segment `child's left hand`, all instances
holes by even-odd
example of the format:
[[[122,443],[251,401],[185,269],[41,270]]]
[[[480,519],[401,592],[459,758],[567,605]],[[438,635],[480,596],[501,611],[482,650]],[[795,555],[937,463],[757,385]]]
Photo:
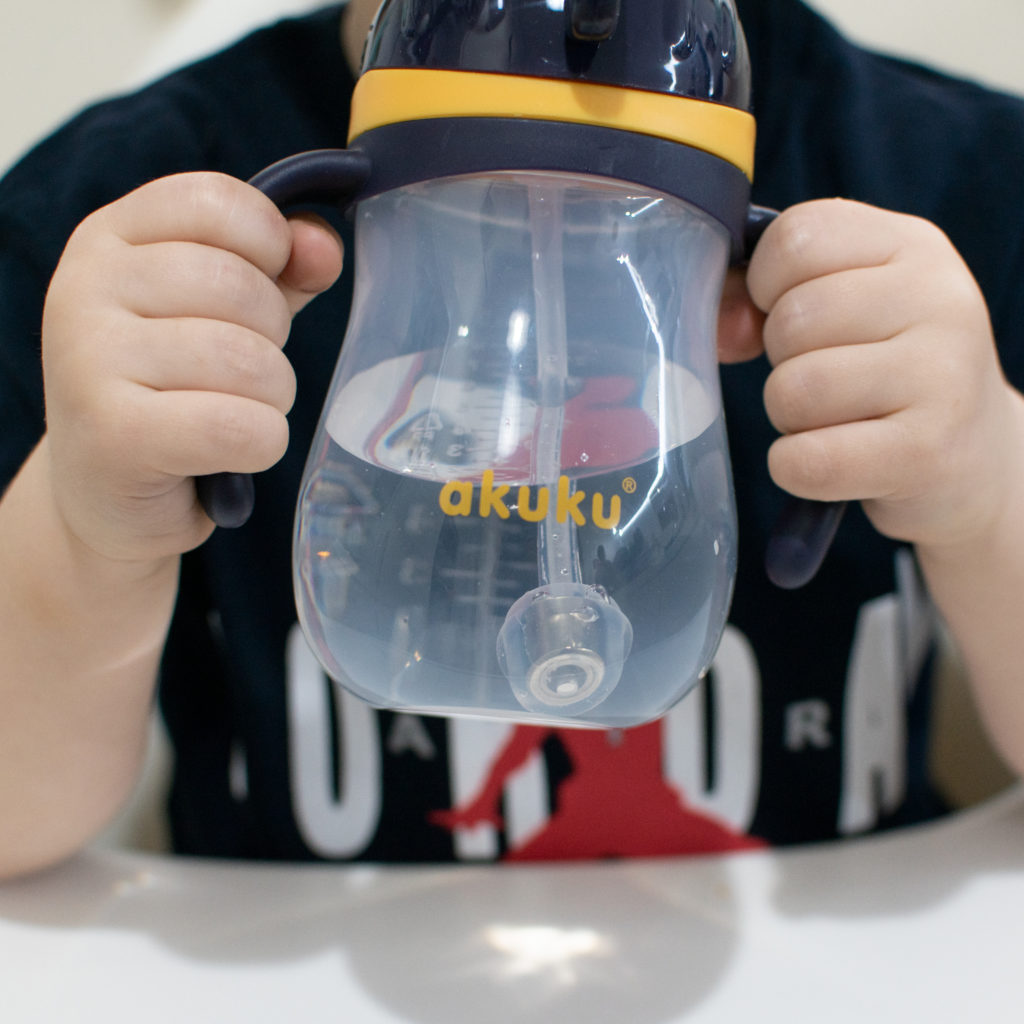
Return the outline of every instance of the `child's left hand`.
[[[802,204],[785,211],[766,231],[750,262],[745,285],[761,317],[742,294],[742,281],[732,273],[723,300],[719,345],[722,362],[752,357],[763,347],[773,368],[764,390],[768,418],[782,435],[769,450],[769,469],[777,484],[794,495],[821,500],[860,499],[877,529],[888,536],[924,545],[957,545],[980,537],[997,520],[1024,470],[1020,395],[1007,383],[1000,368],[984,299],[967,267],[944,234],[927,221],[848,201],[830,200]]]

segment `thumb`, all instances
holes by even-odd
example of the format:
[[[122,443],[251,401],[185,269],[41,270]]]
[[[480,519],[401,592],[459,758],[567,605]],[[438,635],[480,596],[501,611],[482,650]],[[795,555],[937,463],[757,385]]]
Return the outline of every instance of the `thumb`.
[[[742,362],[759,356],[764,350],[762,332],[765,319],[764,313],[755,306],[747,290],[744,269],[732,268],[727,274],[720,303],[717,340],[719,361],[726,364]]]
[[[343,264],[343,246],[340,236],[325,220],[313,214],[303,213],[289,217],[292,234],[292,248],[288,262],[277,280],[293,316],[314,298],[332,285],[340,274]]]

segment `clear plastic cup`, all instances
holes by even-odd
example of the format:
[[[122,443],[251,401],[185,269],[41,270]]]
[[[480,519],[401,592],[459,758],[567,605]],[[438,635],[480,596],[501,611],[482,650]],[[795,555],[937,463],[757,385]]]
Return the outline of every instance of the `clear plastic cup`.
[[[349,325],[301,488],[294,539],[294,567],[300,622],[327,672],[373,705],[423,713],[513,719],[541,724],[622,727],[656,718],[679,700],[708,669],[726,621],[736,563],[735,511],[719,389],[715,338],[718,300],[729,254],[729,235],[719,223],[683,201],[621,182],[553,173],[513,172],[428,181],[363,200],[356,209],[356,290]]]

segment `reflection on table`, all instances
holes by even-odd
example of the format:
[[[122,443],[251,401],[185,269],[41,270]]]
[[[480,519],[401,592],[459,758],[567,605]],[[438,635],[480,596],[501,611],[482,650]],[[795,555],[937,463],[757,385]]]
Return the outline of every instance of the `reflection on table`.
[[[57,870],[0,887],[0,957],[4,1024],[34,1021],[260,1022],[345,1020],[360,1024],[502,1024],[518,1022],[646,1024],[828,1021],[1017,1021],[1021,1016],[1020,952],[1024,945],[1024,791],[1017,789],[946,821],[873,838],[811,848],[706,858],[629,861],[596,865],[400,868],[238,864],[106,851],[89,852]]]

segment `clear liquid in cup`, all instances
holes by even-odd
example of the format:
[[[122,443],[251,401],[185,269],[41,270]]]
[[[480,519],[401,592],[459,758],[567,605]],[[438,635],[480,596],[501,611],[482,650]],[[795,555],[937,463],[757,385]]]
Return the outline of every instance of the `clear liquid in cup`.
[[[496,461],[493,437],[481,449],[454,418],[434,413],[432,422],[415,413],[386,430],[345,437],[358,455],[321,430],[303,488],[295,538],[296,591],[302,625],[327,670],[370,703],[399,709],[569,725],[621,727],[656,718],[685,694],[706,670],[716,649],[731,594],[736,555],[734,514],[722,416],[708,407],[697,416],[704,429],[661,454],[656,446],[633,465],[602,466],[600,450],[577,452],[559,481],[530,483],[510,438],[505,445],[506,462]],[[541,584],[553,593],[554,618],[571,620],[584,649],[594,610],[608,598],[627,620],[632,639],[613,688],[596,699],[576,699],[589,681],[588,655],[552,663],[543,683],[550,697],[531,704],[510,680],[498,639],[514,604],[529,601]],[[553,578],[545,579],[544,544],[570,542],[575,566],[546,564]],[[584,586],[597,604],[566,607],[557,588],[563,581]],[[491,402],[494,396],[463,394],[462,409]],[[484,449],[491,464],[485,470],[473,456]],[[367,396],[366,380],[347,397]],[[556,521],[560,499],[565,522]]]
[[[731,241],[724,226],[693,206],[627,182],[549,172],[497,172],[429,181],[375,195],[357,205],[356,291],[346,335],[301,490],[295,536],[295,579],[300,618],[308,639],[329,672],[372,704],[421,712],[611,727],[649,721],[677,701],[708,666],[725,622],[735,564],[735,518],[718,387],[714,324]]]

